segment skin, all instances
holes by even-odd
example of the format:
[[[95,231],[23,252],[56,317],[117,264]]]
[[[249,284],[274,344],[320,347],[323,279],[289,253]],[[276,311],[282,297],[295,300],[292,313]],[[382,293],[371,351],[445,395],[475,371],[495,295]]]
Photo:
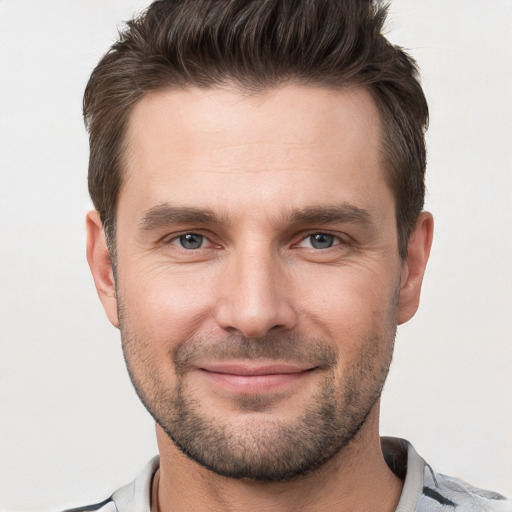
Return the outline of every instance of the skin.
[[[380,117],[371,96],[362,88],[338,91],[289,85],[250,96],[232,88],[174,90],[147,95],[132,111],[127,137],[126,176],[120,195],[117,216],[117,290],[98,212],[88,213],[88,259],[102,303],[111,322],[118,328],[122,311],[123,344],[132,379],[154,403],[162,387],[171,395],[178,382],[184,382],[201,415],[214,425],[221,424],[233,433],[268,432],[273,424],[297,426],[306,407],[313,406],[326,381],[333,383],[336,396],[344,406],[345,392],[355,378],[370,409],[362,427],[350,442],[316,470],[287,482],[259,482],[245,478],[237,480],[211,472],[183,454],[158,424],[156,429],[162,464],[154,482],[153,508],[163,511],[180,510],[319,510],[394,511],[403,485],[384,463],[379,440],[379,394],[391,357],[396,326],[412,318],[418,306],[422,278],[431,246],[433,223],[430,213],[422,213],[411,237],[406,261],[398,256],[394,198],[385,181],[380,152]],[[265,341],[283,338],[297,341],[300,362],[309,370],[296,378],[232,376],[239,371],[227,370],[227,379],[203,369],[220,361],[208,346],[220,347],[227,338]],[[305,347],[313,339],[334,352],[335,363],[321,368],[314,365]],[[191,345],[197,354],[180,373],[175,356]],[[203,235],[199,249],[185,249],[179,237],[187,233]],[[332,247],[314,248],[311,236],[318,233],[332,235]],[[182,215],[185,207],[216,213],[215,219]],[[330,219],[296,214],[313,210],[339,213]],[[228,363],[254,369],[254,361],[231,357]],[[274,358],[259,357],[257,364],[275,364]],[[290,363],[281,353],[279,363]]]

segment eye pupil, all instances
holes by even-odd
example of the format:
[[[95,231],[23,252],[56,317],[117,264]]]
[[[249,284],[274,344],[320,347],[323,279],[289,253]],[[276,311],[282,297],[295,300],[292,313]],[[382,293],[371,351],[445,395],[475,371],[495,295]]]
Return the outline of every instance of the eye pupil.
[[[316,234],[312,235],[311,234],[310,239],[312,247],[319,249],[324,249],[332,247],[334,240],[334,236],[332,235],[321,233]]]
[[[183,248],[188,249],[197,249],[201,247],[204,238],[200,235],[192,233],[188,233],[179,237],[179,241]]]

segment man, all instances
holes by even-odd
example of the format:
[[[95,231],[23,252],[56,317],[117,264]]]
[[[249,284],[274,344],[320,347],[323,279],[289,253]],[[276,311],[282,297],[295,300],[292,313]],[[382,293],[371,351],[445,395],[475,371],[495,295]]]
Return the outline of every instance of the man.
[[[84,111],[90,134],[89,188],[96,210],[87,215],[88,259],[101,301],[111,322],[120,329],[127,367],[138,395],[156,421],[160,458],[154,458],[135,482],[116,491],[111,498],[85,510],[152,511],[189,510],[349,510],[354,511],[511,510],[511,504],[501,496],[435,473],[406,441],[379,437],[379,400],[391,361],[396,326],[409,320],[416,311],[433,233],[432,215],[423,211],[425,158],[424,135],[429,111],[411,58],[380,35],[386,10],[370,1],[158,1],[133,22],[95,69],[85,92]]]

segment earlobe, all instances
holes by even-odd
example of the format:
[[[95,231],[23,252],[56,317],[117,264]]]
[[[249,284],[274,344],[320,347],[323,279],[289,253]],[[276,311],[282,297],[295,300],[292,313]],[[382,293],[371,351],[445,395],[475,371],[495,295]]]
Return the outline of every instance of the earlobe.
[[[108,318],[115,327],[119,327],[116,292],[112,262],[106,244],[102,222],[98,211],[94,210],[88,213],[86,219],[87,245],[86,251],[88,263],[92,273],[98,295],[102,303]]]
[[[403,264],[401,278],[399,304],[397,316],[397,324],[403,324],[412,318],[418,309],[422,282],[432,243],[433,233],[433,216],[428,212],[422,212],[419,217],[415,228],[411,234],[408,245],[408,254],[406,259]]]

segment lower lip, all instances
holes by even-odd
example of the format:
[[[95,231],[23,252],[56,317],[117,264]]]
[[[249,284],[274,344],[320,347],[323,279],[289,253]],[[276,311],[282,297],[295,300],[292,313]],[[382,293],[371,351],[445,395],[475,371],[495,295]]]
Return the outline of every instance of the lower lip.
[[[305,378],[312,372],[310,371],[305,371],[294,373],[268,374],[262,375],[240,375],[224,373],[220,373],[203,370],[200,372],[207,378],[209,382],[228,391],[246,394],[260,394],[281,391],[285,388]]]

